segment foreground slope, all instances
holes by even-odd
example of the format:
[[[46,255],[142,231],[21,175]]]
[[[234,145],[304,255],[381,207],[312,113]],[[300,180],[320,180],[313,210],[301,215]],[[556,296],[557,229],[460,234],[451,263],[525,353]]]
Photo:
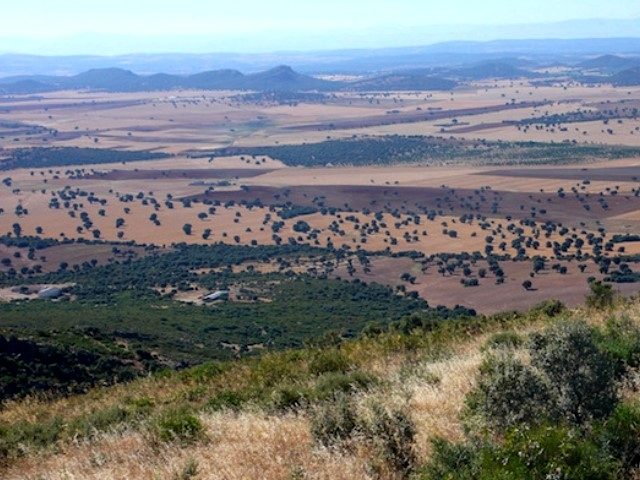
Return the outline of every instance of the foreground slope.
[[[437,323],[415,314],[388,332],[371,332],[357,340],[343,341],[330,337],[308,348],[267,355],[259,359],[212,364],[176,373],[156,375],[124,385],[92,390],[86,394],[48,401],[31,399],[5,404],[0,414],[0,451],[4,457],[2,478],[269,478],[495,478],[496,466],[491,463],[495,455],[508,455],[514,439],[508,423],[494,437],[491,428],[496,417],[477,409],[491,358],[535,358],[534,346],[542,338],[549,342],[582,339],[581,352],[590,352],[604,367],[611,366],[612,417],[592,415],[587,430],[562,419],[559,430],[546,430],[542,440],[549,442],[546,453],[531,460],[527,468],[511,460],[502,469],[522,469],[517,478],[535,478],[551,464],[567,478],[629,478],[638,465],[637,393],[629,387],[640,351],[640,304],[637,299],[611,301],[610,292],[596,284],[587,308],[569,311],[552,301],[526,314],[507,314]],[[620,431],[615,440],[630,452],[629,456],[613,455],[601,441],[615,424]],[[591,357],[583,357],[580,371],[575,364],[556,365],[578,376],[589,369]],[[469,429],[486,447],[479,453],[465,443]],[[469,411],[475,404],[474,414],[483,413],[486,431],[469,420]],[[586,477],[598,469],[587,458],[593,458],[609,469],[606,475]],[[523,421],[514,424],[531,428],[531,441],[539,441],[537,427]],[[493,391],[498,402],[508,387],[498,381]],[[523,380],[509,369],[501,371],[507,378]],[[563,385],[563,391],[578,387]]]

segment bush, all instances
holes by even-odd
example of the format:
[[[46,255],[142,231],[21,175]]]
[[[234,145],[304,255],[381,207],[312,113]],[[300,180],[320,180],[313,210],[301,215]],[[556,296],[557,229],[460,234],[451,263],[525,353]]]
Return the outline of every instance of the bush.
[[[349,373],[339,373],[335,372],[327,373],[319,377],[317,381],[314,389],[311,394],[316,399],[323,400],[329,398],[338,392],[351,393],[358,390],[365,389],[371,385],[376,381],[375,377],[360,371],[356,371]]]
[[[413,470],[415,465],[414,445],[415,439],[415,427],[405,410],[388,410],[378,404],[374,404],[367,416],[359,416],[351,398],[343,393],[337,393],[332,400],[323,403],[315,407],[311,412],[311,433],[317,443],[326,447],[341,445],[346,441],[357,437],[369,444],[376,450],[382,463],[387,467],[403,475],[407,474]]]
[[[545,315],[551,318],[558,316],[566,310],[565,305],[561,301],[552,299],[543,302],[533,307],[532,313],[536,313]]]
[[[522,336],[515,332],[511,331],[506,331],[493,334],[486,342],[484,348],[487,349],[516,349],[521,347],[524,343]]]
[[[348,439],[356,432],[357,426],[357,416],[354,405],[349,397],[344,394],[337,394],[332,401],[325,402],[312,409],[310,421],[311,425],[311,432],[314,439],[318,444],[328,447],[338,444]]]
[[[286,410],[296,409],[302,406],[308,401],[310,394],[306,388],[294,385],[293,386],[285,385],[274,390],[271,395],[271,406],[273,409],[281,411]]]
[[[531,430],[525,429],[514,430],[507,435],[503,446],[494,450],[485,448],[482,460],[482,478],[510,478],[527,480],[550,479],[577,480],[614,480],[617,476],[618,464],[592,440],[569,428],[556,426],[542,426]]]
[[[600,432],[600,442],[611,455],[620,461],[622,468],[626,471],[640,468],[640,405],[636,403],[631,405],[620,405],[604,423]]]
[[[590,294],[586,297],[586,305],[592,308],[602,309],[611,307],[613,304],[614,296],[612,287],[599,281],[589,281],[590,289]]]
[[[270,396],[270,407],[276,410],[287,410],[305,407],[309,404],[315,401],[324,401],[332,398],[339,393],[349,394],[361,389],[366,388],[376,381],[374,376],[359,371],[349,373],[331,372],[318,376],[315,385],[302,384],[294,383],[281,385],[273,390]]]
[[[410,473],[415,468],[415,457],[414,448],[416,429],[407,412],[403,410],[388,410],[376,403],[372,409],[372,415],[365,430],[365,435],[377,449],[381,459],[390,467],[404,476]]]
[[[475,416],[480,416],[490,428],[501,430],[523,423],[532,424],[542,420],[550,415],[553,404],[549,386],[545,378],[534,369],[524,364],[511,355],[504,355],[497,357],[488,357],[481,365],[476,387],[468,396],[466,400],[466,412],[467,420],[471,420]]]
[[[576,424],[583,424],[593,419],[604,418],[612,412],[618,400],[613,361],[606,353],[601,351],[596,343],[594,332],[583,322],[572,322],[558,325],[532,337],[532,343],[530,348],[532,365],[545,374],[552,389],[557,407],[563,418]]]
[[[301,220],[298,220],[293,226],[293,231],[300,233],[306,233],[310,231],[311,229],[310,225],[305,221]]]
[[[155,428],[157,436],[161,441],[168,442],[176,441],[182,443],[190,443],[202,437],[204,428],[200,420],[186,409],[176,409],[166,413],[156,421]]]
[[[73,420],[69,423],[67,427],[70,432],[83,438],[89,437],[98,432],[102,432],[125,423],[134,423],[136,414],[133,410],[127,409],[117,406],[113,406],[102,410],[98,410],[84,417],[80,417]]]
[[[620,318],[611,318],[607,321],[603,330],[598,337],[597,341],[600,349],[605,352],[614,360],[616,375],[619,378],[623,377],[627,372],[629,368],[636,368],[640,366],[640,329],[629,318],[624,317]]]
[[[11,425],[0,423],[0,465],[2,465],[3,460],[14,454],[23,452],[25,448],[33,447],[42,448],[53,444],[59,440],[64,434],[64,422],[62,418],[56,416],[51,419],[46,421],[33,423],[23,420],[17,422]]]
[[[338,349],[329,349],[325,350],[319,350],[314,353],[309,363],[309,372],[316,375],[328,372],[344,372],[349,369],[350,365],[348,358]]]
[[[619,463],[605,451],[592,439],[571,428],[559,426],[539,426],[532,429],[525,428],[509,430],[502,445],[489,443],[471,444],[460,444],[450,443],[442,440],[434,442],[434,453],[430,462],[423,471],[421,478],[425,480],[493,480],[497,479],[522,480],[556,479],[569,480],[613,480],[618,478]]]
[[[495,435],[474,435],[469,442],[456,444],[441,440],[434,440],[431,460],[421,473],[422,479],[481,480],[505,479],[522,480],[553,479],[571,480],[586,479],[608,480],[634,478],[640,467],[640,404],[618,405],[615,365],[632,366],[636,363],[640,331],[626,319],[609,321],[603,331],[593,330],[583,322],[561,323],[533,336],[529,349],[531,364],[527,365],[510,354],[488,357],[481,366],[477,384],[466,400],[467,426],[472,426],[468,421],[480,417]]]
[[[230,390],[224,390],[219,392],[207,402],[207,407],[214,411],[226,409],[238,410],[246,400],[244,395],[238,392]]]
[[[437,438],[432,440],[432,447],[433,449],[430,462],[424,468],[419,478],[426,480],[430,479],[437,480],[470,480],[479,478],[479,457],[478,452],[473,446],[463,443],[455,443],[442,439]]]

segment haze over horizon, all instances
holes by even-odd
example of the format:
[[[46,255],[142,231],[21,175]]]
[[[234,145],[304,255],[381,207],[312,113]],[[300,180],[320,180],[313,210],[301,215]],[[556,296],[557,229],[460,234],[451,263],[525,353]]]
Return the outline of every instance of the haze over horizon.
[[[3,32],[0,38],[0,53],[51,55],[118,55],[134,53],[207,53],[215,52],[254,53],[400,47],[459,40],[474,40],[612,37],[633,37],[640,36],[640,2],[617,0],[609,2],[568,0],[559,4],[550,0],[519,2],[515,7],[505,0],[491,0],[480,4],[467,0],[455,0],[439,5],[411,0],[402,0],[397,2],[356,0],[345,4],[336,0],[328,0],[321,5],[281,0],[265,4],[256,0],[238,0],[231,5],[188,0],[170,5],[144,0],[133,3],[115,0],[107,5],[94,1],[69,1],[62,4],[39,0],[27,0],[17,4],[3,6]]]

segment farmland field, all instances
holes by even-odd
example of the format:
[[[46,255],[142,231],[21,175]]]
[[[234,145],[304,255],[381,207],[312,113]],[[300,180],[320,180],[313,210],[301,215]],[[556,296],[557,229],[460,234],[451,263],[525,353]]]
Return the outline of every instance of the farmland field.
[[[529,307],[550,296],[578,304],[587,288],[587,278],[604,278],[621,255],[630,271],[635,269],[637,244],[611,242],[612,236],[636,232],[640,224],[640,145],[635,137],[640,120],[628,113],[606,128],[593,129],[598,117],[612,101],[628,112],[640,90],[629,87],[564,85],[538,86],[526,80],[471,83],[454,91],[349,92],[303,97],[291,103],[229,91],[201,91],[110,93],[71,91],[0,100],[0,119],[5,128],[0,164],[5,166],[1,197],[0,234],[48,237],[63,243],[30,255],[27,247],[3,246],[3,270],[12,283],[60,268],[135,259],[145,247],[169,251],[174,244],[286,245],[294,244],[341,250],[332,273],[414,291],[431,305],[469,305],[481,312]],[[374,258],[367,274],[350,267],[352,259],[362,255]],[[503,278],[478,273],[487,271],[486,256],[496,256]],[[110,254],[115,245],[126,243],[139,251],[134,257]],[[481,299],[491,292],[504,292],[504,303],[488,306]],[[546,266],[533,273],[531,266],[536,257],[544,257]],[[635,292],[635,283],[617,284],[625,294]],[[419,270],[413,281],[400,280],[401,274]],[[440,274],[437,263],[458,265]],[[378,264],[388,257],[390,262],[379,274]],[[529,279],[532,288],[521,287]]]
[[[44,341],[84,347],[100,355],[122,355],[121,349],[138,348],[139,371],[201,362],[207,358],[255,355],[267,350],[301,345],[332,333],[357,337],[371,322],[388,327],[407,314],[425,310],[439,318],[527,309],[552,298],[571,306],[581,305],[593,281],[607,281],[624,296],[640,292],[640,195],[639,88],[585,85],[562,80],[542,85],[530,79],[465,82],[450,90],[382,91],[342,88],[321,93],[251,93],[229,90],[192,90],[121,92],[78,90],[0,97],[0,309],[2,333]],[[303,322],[293,320],[314,303],[327,305]],[[219,290],[227,292],[228,300],[209,302],[207,296]],[[59,292],[59,299],[46,300],[47,291]]]

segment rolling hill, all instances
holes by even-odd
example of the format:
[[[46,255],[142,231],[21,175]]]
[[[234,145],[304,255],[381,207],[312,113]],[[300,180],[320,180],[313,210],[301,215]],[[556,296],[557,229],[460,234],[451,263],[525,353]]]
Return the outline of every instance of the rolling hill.
[[[467,80],[477,80],[495,78],[513,79],[520,78],[526,78],[540,75],[516,66],[513,63],[505,61],[487,61],[474,65],[451,70],[448,73],[456,78]]]
[[[624,70],[640,66],[640,57],[626,57],[615,55],[604,55],[586,60],[578,64],[579,67],[591,70],[596,70],[604,72],[616,73]]]
[[[298,73],[288,66],[279,66],[266,71],[246,75],[236,70],[227,69],[203,72],[191,75],[174,75],[162,73],[151,75],[138,75],[129,70],[118,68],[110,68],[92,69],[74,76],[11,77],[0,80],[0,93],[11,94],[39,93],[48,91],[85,89],[112,92],[124,92],[184,89],[188,88],[210,90],[223,89],[240,90],[275,91],[327,90],[339,89],[343,84],[319,79]]]
[[[619,72],[611,77],[611,83],[617,86],[631,86],[640,85],[640,66],[639,66]]]
[[[375,90],[386,91],[426,90],[450,90],[456,87],[457,83],[449,79],[437,76],[430,70],[421,70],[417,71],[412,71],[392,73],[365,79],[358,81],[351,85],[353,89],[358,90],[377,91]]]

